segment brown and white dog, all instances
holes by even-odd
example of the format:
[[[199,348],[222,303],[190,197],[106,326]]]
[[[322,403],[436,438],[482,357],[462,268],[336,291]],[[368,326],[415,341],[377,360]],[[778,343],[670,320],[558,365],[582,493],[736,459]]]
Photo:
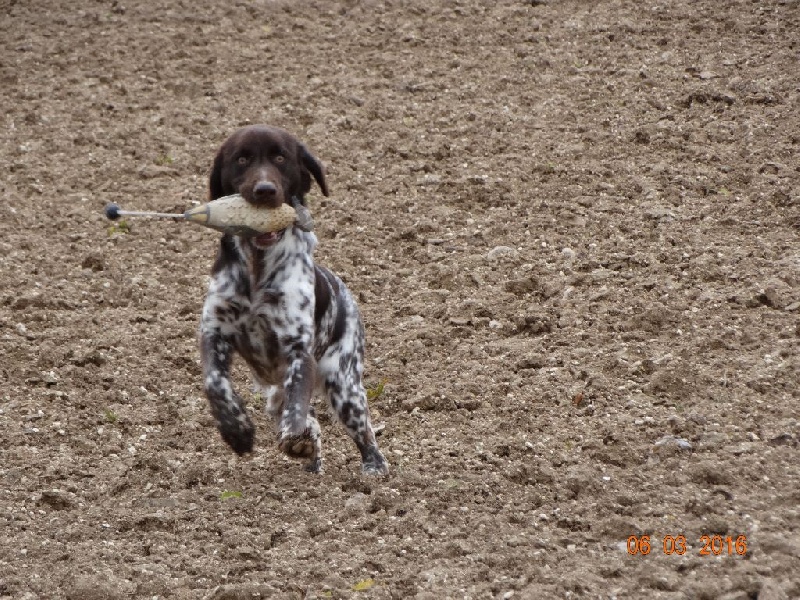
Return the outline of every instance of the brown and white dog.
[[[279,448],[294,458],[310,459],[306,469],[318,473],[322,468],[320,429],[311,401],[315,388],[325,392],[333,412],[357,445],[365,474],[388,474],[388,465],[377,445],[362,380],[365,333],[362,321],[353,297],[338,276],[312,261],[317,236],[296,224],[282,231],[248,238],[226,234],[222,236],[202,314],[200,330],[200,343],[205,391],[222,438],[240,455],[253,450],[254,428],[240,396],[234,391],[229,375],[233,356],[237,352],[250,365],[257,388],[266,399],[266,411],[277,421]],[[305,195],[310,189],[312,176],[327,197],[328,191],[323,166],[296,137],[279,128],[259,125],[236,130],[222,145],[214,161],[210,177],[210,199],[238,193],[253,205],[275,207],[287,202],[306,215]]]

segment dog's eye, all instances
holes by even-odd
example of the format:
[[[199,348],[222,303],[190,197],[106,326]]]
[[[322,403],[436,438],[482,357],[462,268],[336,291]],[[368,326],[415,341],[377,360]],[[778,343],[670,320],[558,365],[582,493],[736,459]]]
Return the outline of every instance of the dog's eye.
[[[275,162],[279,164],[281,164],[285,162],[285,157],[282,155],[277,155],[275,158]]]
[[[237,163],[240,165],[247,165],[249,161],[248,157],[244,156],[240,156],[237,160]]]

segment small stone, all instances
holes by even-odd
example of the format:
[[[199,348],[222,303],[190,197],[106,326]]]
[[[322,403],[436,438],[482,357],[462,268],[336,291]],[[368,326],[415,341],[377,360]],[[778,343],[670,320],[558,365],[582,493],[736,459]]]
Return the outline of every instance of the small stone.
[[[491,260],[496,260],[503,256],[513,256],[518,252],[513,248],[508,246],[500,245],[490,250],[487,255],[487,258]]]
[[[707,460],[690,465],[687,469],[690,479],[695,483],[703,485],[722,486],[731,486],[735,478],[733,474],[727,471],[720,469],[718,464],[711,460]],[[715,450],[719,449],[719,445],[715,445]]]
[[[239,557],[245,559],[250,559],[254,560],[260,558],[260,553],[250,546],[245,545],[238,547],[237,551],[236,551]]]
[[[582,408],[589,405],[590,401],[587,395],[582,391],[578,391],[572,398],[572,404],[578,408]]]
[[[680,416],[673,414],[667,420],[667,421],[671,428],[674,433],[680,432],[684,427],[684,420]]]
[[[629,550],[628,545],[626,541],[620,541],[613,545],[613,546],[617,551],[629,554]]]
[[[417,185],[422,186],[430,186],[439,185],[442,181],[441,176],[434,174],[427,174],[419,179],[417,182]]]
[[[81,263],[81,267],[85,269],[90,269],[96,272],[105,270],[105,263],[104,258],[101,254],[97,253],[91,253],[86,255]]]
[[[688,420],[696,424],[701,426],[705,425],[708,421],[707,417],[703,415],[695,413],[691,413],[693,414],[688,415]]]
[[[750,600],[751,597],[750,594],[743,590],[738,591],[730,592],[718,597],[718,600]]]
[[[792,303],[794,299],[791,298],[792,290],[790,286],[781,280],[774,279],[768,282],[764,290],[764,294],[767,305],[773,308],[780,309],[784,309]]]
[[[450,317],[448,320],[450,324],[457,326],[463,326],[471,324],[471,318],[467,317]]]
[[[561,252],[562,256],[565,260],[570,261],[574,260],[576,256],[576,252],[572,249],[568,247],[564,247]]]
[[[542,294],[548,299],[553,297],[563,292],[565,286],[563,282],[559,280],[554,281],[549,281],[542,286]]]
[[[346,500],[344,505],[346,510],[351,513],[362,513],[366,511],[369,500],[368,496],[362,492],[357,492]]]
[[[59,490],[46,490],[48,491],[43,491],[39,499],[39,504],[47,506],[54,510],[66,510],[74,507],[75,501],[67,494]]]
[[[776,175],[783,169],[785,169],[785,167],[779,163],[773,162],[766,162],[760,166],[758,170],[759,173],[765,173],[769,174]]]
[[[675,454],[683,452],[689,452],[694,448],[688,440],[670,435],[666,435],[656,441],[651,449],[652,452],[664,455]]]
[[[676,220],[677,216],[673,211],[661,206],[655,206],[644,211],[645,216],[653,220],[660,221],[672,221]]]
[[[544,355],[536,354],[532,354],[522,358],[517,362],[516,367],[518,369],[540,369],[544,367],[546,363],[546,358]]]
[[[749,442],[741,442],[741,443],[724,446],[722,449],[724,452],[729,453],[735,456],[739,456],[745,454],[753,452],[755,448],[753,444]]]
[[[794,438],[791,433],[785,432],[768,440],[768,443],[773,446],[791,445],[795,442]]]
[[[503,288],[507,291],[517,295],[528,295],[534,293],[540,286],[539,281],[533,277],[525,277],[523,278],[506,281]]]

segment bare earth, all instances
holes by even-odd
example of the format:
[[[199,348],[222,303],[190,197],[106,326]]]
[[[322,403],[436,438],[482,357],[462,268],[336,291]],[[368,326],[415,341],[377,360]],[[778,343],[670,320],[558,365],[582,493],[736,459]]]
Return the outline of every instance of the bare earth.
[[[758,600],[800,599],[800,4],[795,0],[562,1],[0,0],[0,192],[0,599],[489,598],[625,598]],[[256,454],[239,460],[217,435],[202,392],[195,335],[217,234],[193,225],[130,219],[130,231],[110,229],[101,211],[109,201],[130,209],[181,211],[206,198],[207,174],[217,145],[238,126],[256,121],[280,125],[298,134],[327,165],[332,197],[310,196],[320,242],[317,260],[339,272],[358,296],[368,331],[367,381],[376,393],[371,404],[392,473],[386,480],[361,477],[357,452],[341,427],[324,420],[326,472],[315,477],[282,455],[241,363],[235,376],[259,426]],[[629,536],[650,536],[650,554],[630,555],[625,548]],[[686,552],[668,554],[671,539],[684,535]]]

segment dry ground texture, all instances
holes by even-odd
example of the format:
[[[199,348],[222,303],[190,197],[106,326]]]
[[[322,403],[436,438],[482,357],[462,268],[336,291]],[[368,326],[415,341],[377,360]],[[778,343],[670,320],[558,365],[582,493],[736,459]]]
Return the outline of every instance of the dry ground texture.
[[[800,4],[795,0],[527,0],[286,0],[0,0],[0,191],[0,597],[17,599],[484,598],[621,598],[770,600],[800,597],[800,242]],[[392,474],[386,479],[363,478],[354,447],[339,426],[325,420],[326,472],[318,478],[279,454],[258,397],[248,397],[259,430],[256,454],[241,461],[219,440],[202,393],[195,336],[217,234],[182,223],[129,221],[129,229],[110,228],[101,211],[108,201],[133,209],[180,211],[205,198],[207,173],[216,148],[235,127],[256,121],[281,125],[298,134],[328,166],[332,197],[311,196],[320,242],[317,259],[342,274],[359,299],[369,333],[367,379]],[[650,554],[628,555],[626,539],[651,535]],[[664,553],[664,537],[686,536],[684,555]],[[703,555],[703,536],[720,535],[719,555]],[[238,365],[235,380],[247,391],[247,372]]]

